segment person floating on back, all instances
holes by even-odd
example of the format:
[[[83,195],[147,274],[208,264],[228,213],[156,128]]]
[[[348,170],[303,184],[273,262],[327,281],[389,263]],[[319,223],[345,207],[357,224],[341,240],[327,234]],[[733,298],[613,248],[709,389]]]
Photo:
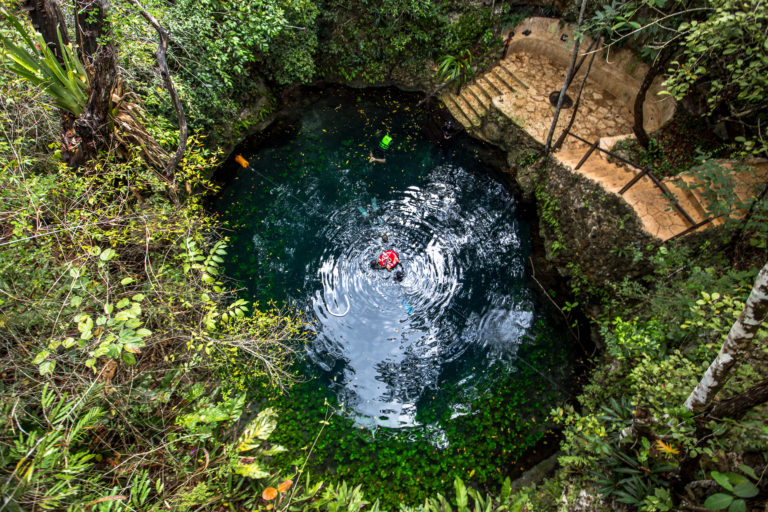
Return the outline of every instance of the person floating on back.
[[[369,153],[369,162],[375,162],[384,163],[386,160],[386,153],[389,149],[391,143],[393,139],[387,133],[379,143],[378,147]]]
[[[371,262],[371,268],[381,270],[385,269],[391,271],[395,269],[399,266],[401,267],[399,256],[394,250],[387,250],[382,252],[378,259]],[[395,274],[395,281],[401,281],[404,277],[404,273],[402,269],[399,269]]]

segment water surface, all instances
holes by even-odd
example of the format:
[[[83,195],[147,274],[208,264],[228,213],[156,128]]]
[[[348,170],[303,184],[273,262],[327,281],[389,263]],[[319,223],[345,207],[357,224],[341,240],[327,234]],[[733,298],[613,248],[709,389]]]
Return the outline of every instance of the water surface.
[[[359,425],[399,428],[435,424],[434,401],[441,401],[452,417],[475,413],[469,405],[501,375],[508,376],[523,365],[538,377],[519,385],[557,389],[570,373],[569,350],[563,329],[549,318],[529,286],[526,270],[530,248],[528,223],[523,219],[511,194],[494,179],[467,136],[457,136],[452,145],[436,145],[424,135],[424,120],[411,99],[382,92],[354,92],[348,96],[322,95],[279,129],[292,136],[273,136],[260,144],[240,149],[251,166],[238,170],[235,178],[225,187],[216,204],[233,230],[228,274],[244,284],[251,299],[285,301],[304,312],[312,337],[306,348],[307,359]],[[535,345],[545,331],[551,359],[565,362],[557,367],[529,360],[523,347]],[[395,139],[385,163],[368,163],[368,154],[386,132]],[[401,267],[391,272],[370,266],[384,250],[395,250],[401,258]]]

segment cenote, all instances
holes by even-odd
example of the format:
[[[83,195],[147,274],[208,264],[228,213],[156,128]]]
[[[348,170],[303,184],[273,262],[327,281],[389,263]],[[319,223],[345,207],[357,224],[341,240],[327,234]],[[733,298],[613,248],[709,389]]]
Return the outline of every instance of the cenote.
[[[236,149],[250,164],[243,169],[232,160],[222,172],[230,175],[214,205],[231,230],[227,274],[243,288],[243,297],[261,304],[273,301],[301,311],[308,333],[300,368],[303,380],[283,396],[264,396],[260,406],[272,405],[280,410],[279,426],[270,440],[286,446],[285,463],[301,463],[326,417],[330,420],[317,440],[309,465],[316,471],[360,483],[387,503],[412,502],[451,483],[456,475],[481,487],[492,487],[531,461],[526,455],[547,434],[547,412],[569,395],[575,351],[567,330],[532,286],[529,274],[530,226],[510,193],[481,158],[478,144],[462,133],[445,145],[436,123],[417,105],[420,97],[386,89],[360,90],[341,89],[308,92],[264,133]],[[394,139],[385,163],[369,163],[369,152],[387,132]],[[384,250],[395,250],[401,258],[401,267],[390,272],[372,264]]]

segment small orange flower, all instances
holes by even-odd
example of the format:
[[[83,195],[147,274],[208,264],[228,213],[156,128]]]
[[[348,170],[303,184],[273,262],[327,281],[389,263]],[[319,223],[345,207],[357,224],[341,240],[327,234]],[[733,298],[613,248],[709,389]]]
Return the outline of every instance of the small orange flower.
[[[276,489],[272,487],[268,487],[263,491],[262,498],[267,501],[271,501],[277,497],[278,493]]]
[[[293,483],[293,481],[289,479],[286,479],[286,480],[279,484],[277,488],[277,489],[280,493],[284,493],[290,489]]]
[[[672,456],[679,455],[680,451],[672,445],[665,443],[661,440],[656,440],[656,447],[661,451],[668,455]]]

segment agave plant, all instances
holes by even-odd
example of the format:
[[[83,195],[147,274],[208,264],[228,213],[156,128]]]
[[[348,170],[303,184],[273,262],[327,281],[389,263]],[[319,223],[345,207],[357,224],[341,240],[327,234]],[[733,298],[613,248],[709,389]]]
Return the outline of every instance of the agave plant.
[[[82,113],[88,100],[89,88],[88,76],[82,63],[76,54],[71,44],[64,45],[58,27],[57,32],[59,43],[58,47],[61,51],[61,63],[57,59],[52,50],[46,43],[42,35],[38,33],[30,35],[25,27],[13,15],[2,13],[19,34],[26,47],[18,46],[6,37],[0,34],[0,62],[5,68],[43,90],[50,95],[56,106],[77,116]]]
[[[471,67],[472,59],[471,51],[464,49],[457,55],[446,55],[440,58],[436,72],[438,78],[443,81],[449,81],[458,80],[457,93],[461,86],[471,78],[473,72]]]

